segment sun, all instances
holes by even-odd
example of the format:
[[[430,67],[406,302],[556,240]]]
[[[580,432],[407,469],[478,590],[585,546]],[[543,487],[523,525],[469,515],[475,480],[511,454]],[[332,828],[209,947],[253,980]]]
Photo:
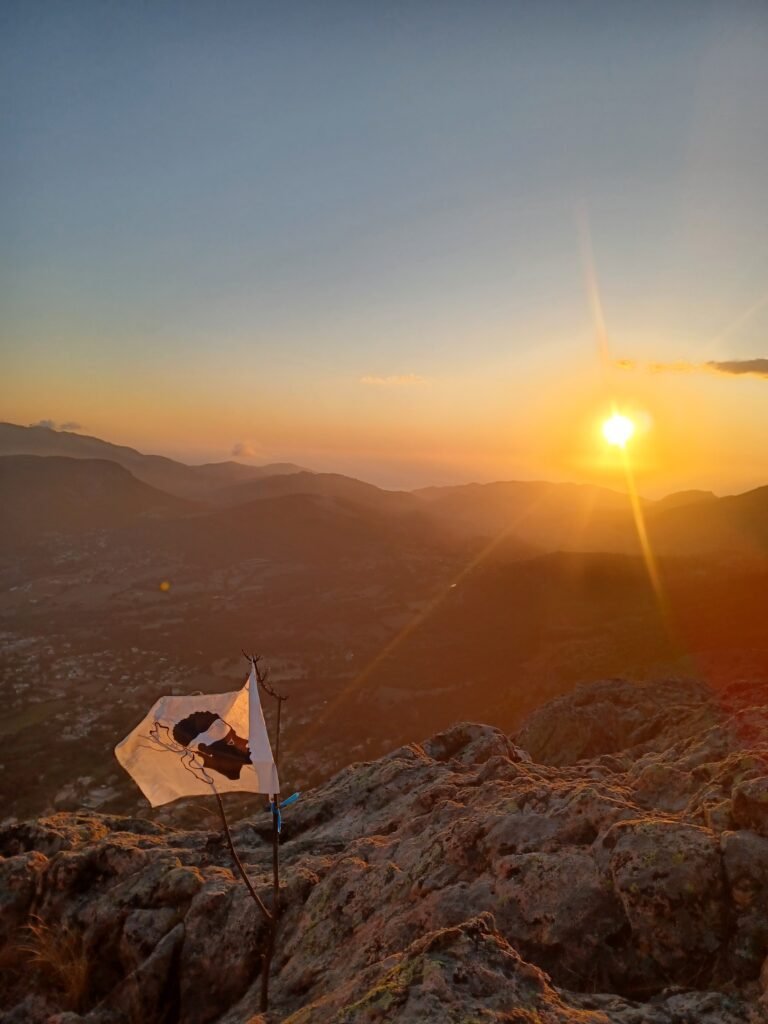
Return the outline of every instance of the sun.
[[[618,413],[614,413],[610,418],[605,421],[602,426],[602,432],[605,439],[609,444],[624,448],[627,442],[635,434],[635,424],[627,417]]]

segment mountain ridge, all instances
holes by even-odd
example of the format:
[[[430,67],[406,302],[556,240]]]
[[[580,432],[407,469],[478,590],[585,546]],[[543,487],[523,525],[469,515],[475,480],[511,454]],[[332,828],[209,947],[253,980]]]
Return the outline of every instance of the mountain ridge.
[[[78,454],[57,457],[87,459],[100,451],[144,483],[170,495],[206,503],[211,509],[241,506],[250,502],[292,495],[315,495],[356,504],[362,509],[416,524],[429,518],[438,532],[461,543],[505,545],[520,556],[537,551],[600,551],[637,554],[641,551],[636,513],[628,494],[596,485],[539,481],[499,481],[487,484],[476,483],[402,491],[387,490],[343,474],[311,472],[289,464],[249,468],[233,462],[189,466],[161,456],[147,455],[100,440],[41,427],[26,428],[0,423],[0,452],[16,447],[77,449]],[[656,555],[707,556],[719,555],[747,559],[762,559],[768,552],[768,489],[765,485],[737,495],[718,497],[703,491],[676,492],[656,501],[641,499],[640,506],[647,534]]]
[[[245,466],[233,461],[192,466],[164,456],[143,453],[131,447],[114,444],[93,436],[39,426],[24,427],[6,422],[0,422],[0,455],[34,455],[47,456],[58,455],[73,458],[96,458],[116,462],[122,465],[142,481],[178,497],[205,500],[212,489],[229,482],[285,472],[301,471],[301,467],[286,463],[279,463],[264,467]]]
[[[177,518],[193,514],[198,508],[193,502],[167,494],[139,480],[119,463],[111,460],[83,459],[55,456],[16,455],[0,457],[0,488],[3,498],[0,508],[0,543],[5,547],[37,540],[42,535],[117,528],[148,518]]]

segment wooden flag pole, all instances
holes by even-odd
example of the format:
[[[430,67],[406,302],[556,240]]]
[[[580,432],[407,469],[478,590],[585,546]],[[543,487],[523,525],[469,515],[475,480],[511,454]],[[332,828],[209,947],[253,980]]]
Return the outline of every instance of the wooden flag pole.
[[[279,794],[274,794],[275,803],[272,807],[272,847],[273,893],[272,910],[268,923],[268,938],[263,960],[261,992],[261,1011],[265,1012],[268,1008],[270,967],[274,953],[280,910],[279,845]],[[280,732],[282,704],[288,696],[278,694],[268,683],[268,671],[262,671],[259,666],[260,656],[247,655],[243,652],[252,665],[258,682],[264,691],[277,701],[277,708],[274,749],[275,766],[279,769]]]
[[[225,814],[223,802],[218,791],[214,790],[215,795],[218,805],[228,845],[234,862],[251,896],[271,926],[272,919],[272,915],[264,903],[256,892],[235,849],[230,830]]]

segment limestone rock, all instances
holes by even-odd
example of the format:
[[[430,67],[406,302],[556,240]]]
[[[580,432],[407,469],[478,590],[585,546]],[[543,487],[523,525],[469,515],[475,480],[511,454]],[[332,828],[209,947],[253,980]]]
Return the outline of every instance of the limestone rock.
[[[722,857],[726,880],[729,890],[731,923],[733,937],[729,945],[728,966],[736,977],[745,978],[756,977],[768,952],[768,840],[748,831],[724,832],[721,838]]]
[[[699,684],[671,681],[653,688],[618,681],[584,687],[535,713],[514,742],[492,727],[463,722],[420,744],[409,744],[374,762],[351,765],[286,811],[281,842],[281,923],[272,969],[270,1012],[262,1021],[259,1004],[265,924],[230,862],[228,849],[218,834],[85,811],[0,828],[1,952],[9,980],[0,991],[2,1019],[19,1024],[117,1024],[134,1019],[169,1024],[364,1024],[368,1021],[431,1024],[479,1022],[641,1024],[768,1024],[768,838],[764,813],[768,758],[768,688],[749,685],[715,695]],[[233,825],[234,840],[255,887],[269,904],[271,897],[270,818],[257,803],[253,818]],[[62,940],[36,952],[60,960],[53,971],[15,941],[33,919]],[[68,956],[74,971],[85,962],[87,989],[77,1006],[64,992]],[[519,744],[529,740],[534,759]]]
[[[733,804],[733,817],[736,824],[744,828],[752,829],[764,836],[768,836],[768,774],[764,774],[741,781],[735,786],[732,794]]]

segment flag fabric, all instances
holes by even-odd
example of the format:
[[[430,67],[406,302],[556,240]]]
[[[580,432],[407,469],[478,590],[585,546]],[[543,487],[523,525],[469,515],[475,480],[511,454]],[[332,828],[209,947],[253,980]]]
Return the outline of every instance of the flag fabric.
[[[279,781],[260,702],[254,666],[245,686],[240,691],[210,695],[163,697],[157,702],[142,721],[115,749],[116,758],[132,777],[153,807],[184,797],[241,791],[266,794],[272,801],[279,792]]]

